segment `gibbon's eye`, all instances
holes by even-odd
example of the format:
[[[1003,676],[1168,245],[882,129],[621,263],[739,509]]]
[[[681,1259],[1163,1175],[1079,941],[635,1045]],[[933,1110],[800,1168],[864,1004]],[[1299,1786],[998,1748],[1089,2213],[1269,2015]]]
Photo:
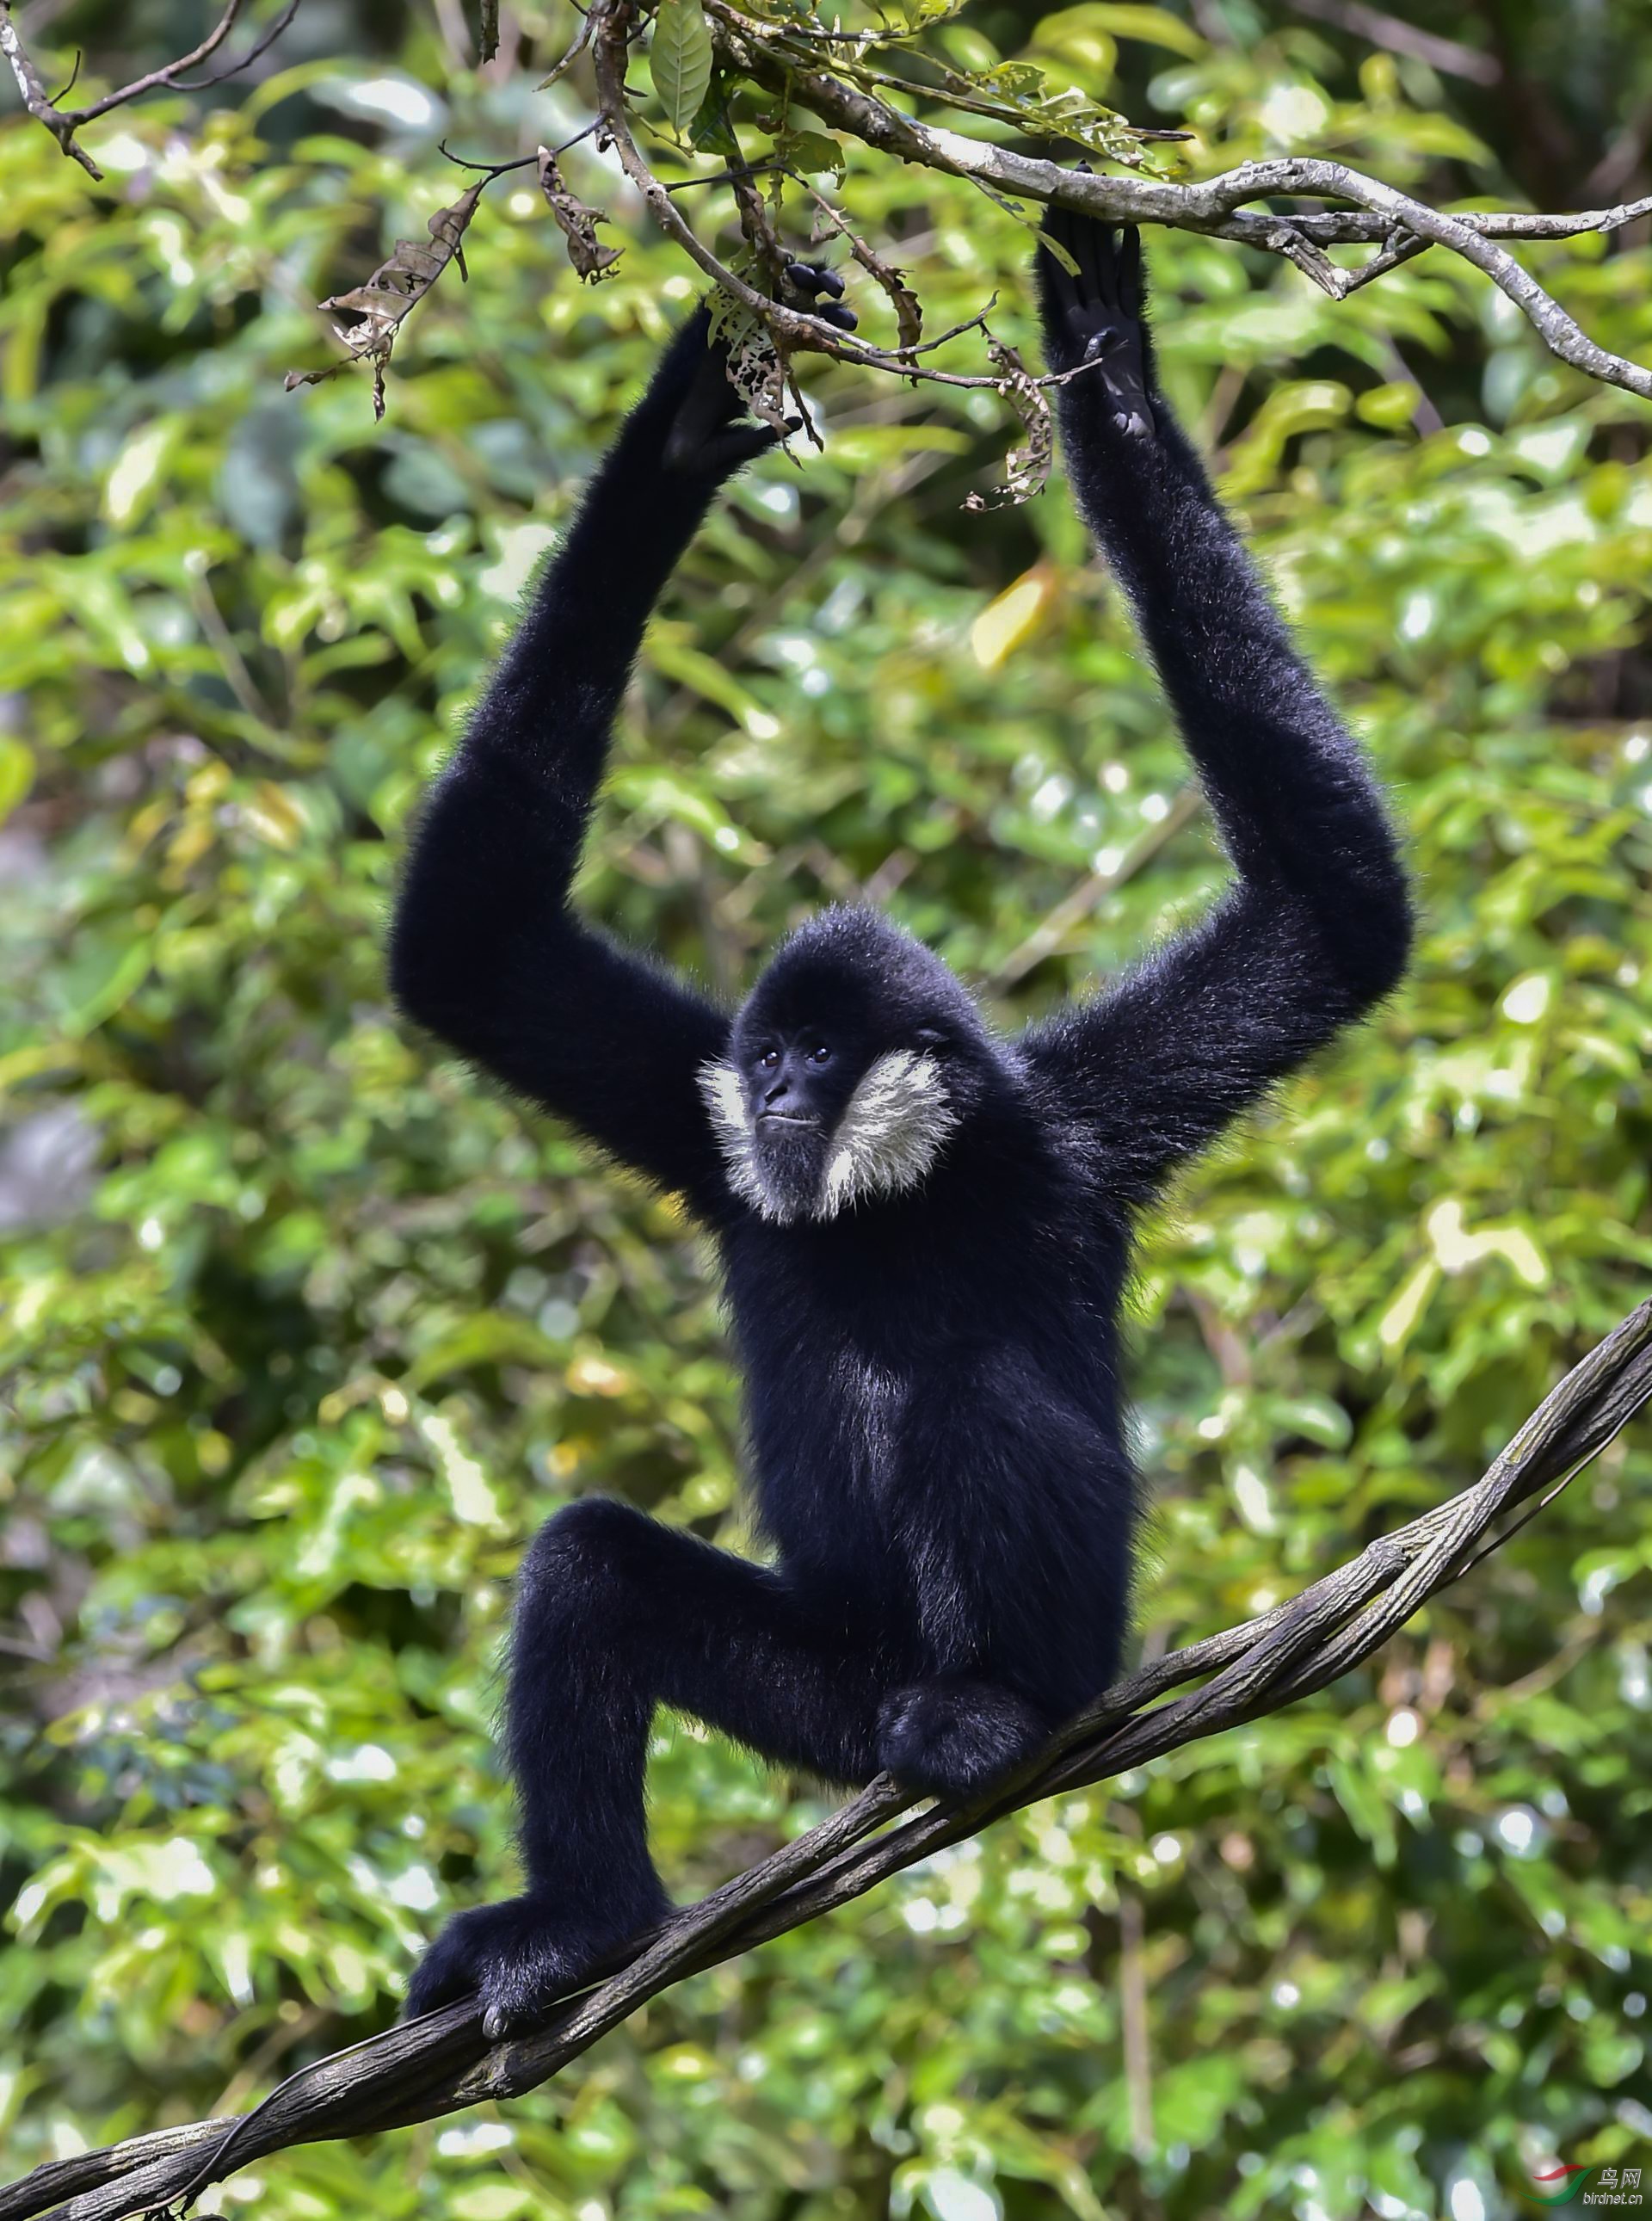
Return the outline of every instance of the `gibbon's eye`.
[[[830,1060],[833,1053],[830,1048],[823,1042],[817,1042],[806,1052],[809,1062],[817,1066],[823,1066]]]
[[[760,1051],[756,1060],[760,1070],[771,1071],[778,1067],[781,1059],[778,1049],[771,1046]]]

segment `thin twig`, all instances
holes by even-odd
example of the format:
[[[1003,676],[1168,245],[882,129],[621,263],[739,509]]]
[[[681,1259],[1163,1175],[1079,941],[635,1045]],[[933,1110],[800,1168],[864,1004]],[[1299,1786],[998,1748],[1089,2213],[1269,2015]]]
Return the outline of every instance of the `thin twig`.
[[[538,84],[535,90],[542,91],[554,84],[571,67],[589,44],[593,31],[593,16],[590,9],[579,9],[582,18],[580,28],[573,40],[559,60]]]
[[[201,79],[191,81],[185,74],[210,59],[223,43],[241,14],[245,0],[228,0],[214,29],[191,52],[76,109],[65,109],[48,92],[14,26],[11,0],[0,0],[0,49],[9,61],[27,109],[53,135],[65,155],[77,160],[92,178],[102,181],[103,172],[77,141],[74,134],[89,122],[150,92],[160,90],[200,90],[227,80],[255,61],[291,23],[302,0],[288,0],[269,28],[242,57]]]
[[[287,0],[282,11],[245,54],[223,68],[196,79],[168,77],[164,80],[171,89],[193,91],[207,90],[230,78],[250,66],[272,47],[295,18],[302,0]]]
[[[1485,85],[1499,84],[1505,72],[1496,55],[1424,29],[1364,3],[1364,0],[1295,0],[1299,12],[1332,25],[1386,50],[1417,57],[1438,71]]]
[[[235,2169],[297,2144],[410,2124],[535,2087],[666,1986],[855,1899],[891,1875],[1036,1799],[1109,1778],[1323,1687],[1368,1656],[1430,1597],[1462,1575],[1506,1512],[1561,1486],[1605,1446],[1652,1394],[1652,1300],[1636,1311],[1561,1380],[1478,1484],[1367,1548],[1357,1558],[1267,1615],[1147,1664],[1061,1732],[1020,1773],[976,1799],[910,1810],[910,1799],[885,1776],[813,1830],[682,1913],[605,1980],[560,2006],[541,2030],[487,2047],[476,2005],[459,2003],[303,2068],[239,2121],[197,2123],[43,2166],[0,2195],[0,2221],[107,2221],[177,2206]],[[1203,1686],[1177,1698],[1168,1693],[1208,1674]]]
[[[599,131],[603,125],[599,117],[554,148],[536,150],[534,153],[498,163],[491,163],[459,156],[452,152],[445,140],[438,143],[438,152],[454,166],[485,174],[489,182],[525,168],[538,167],[546,153],[554,160]]]
[[[72,128],[57,109],[34,62],[18,36],[13,19],[11,0],[0,0],[0,49],[9,64],[26,109],[50,130],[65,154],[78,161],[93,179],[101,180],[103,174],[94,162],[72,140]]]

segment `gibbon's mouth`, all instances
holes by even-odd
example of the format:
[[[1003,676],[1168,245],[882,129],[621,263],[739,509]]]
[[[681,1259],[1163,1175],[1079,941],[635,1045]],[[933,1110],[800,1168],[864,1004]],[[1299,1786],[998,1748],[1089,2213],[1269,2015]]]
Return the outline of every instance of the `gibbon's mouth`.
[[[808,1128],[817,1128],[819,1123],[815,1117],[771,1110],[757,1113],[756,1123],[760,1124],[772,1123],[786,1124]]]

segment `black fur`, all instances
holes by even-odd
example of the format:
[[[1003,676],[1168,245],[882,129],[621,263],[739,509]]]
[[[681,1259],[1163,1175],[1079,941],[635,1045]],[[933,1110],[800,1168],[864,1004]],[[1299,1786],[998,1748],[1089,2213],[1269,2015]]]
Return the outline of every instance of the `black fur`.
[[[1051,224],[1079,274],[1042,253],[1039,272],[1051,367],[1090,366],[1061,390],[1060,423],[1078,502],[1135,604],[1237,873],[1210,917],[1098,997],[1005,1042],[938,957],[869,912],[829,912],[791,939],[736,1017],[581,922],[566,903],[616,704],[650,607],[718,484],[768,436],[737,425],[700,316],[677,339],[619,438],[429,808],[415,843],[391,937],[392,985],[404,1011],[607,1151],[685,1198],[716,1238],[746,1381],[752,1468],[773,1568],[742,1561],[613,1501],[584,1499],[554,1517],[527,1555],[516,1610],[506,1721],[528,1892],[454,1919],[417,1969],[411,2011],[479,1989],[492,2030],[529,2017],[668,1909],[645,1846],[642,1768],[655,1705],[680,1708],[782,1762],[850,1783],[886,1767],[922,1789],[970,1790],[1015,1764],[1113,1674],[1125,1620],[1136,1491],[1121,1435],[1115,1324],[1132,1218],[1179,1162],[1395,984],[1409,947],[1408,897],[1380,800],[1359,754],[1304,666],[1158,390],[1141,310],[1136,239],[1063,216]],[[930,1060],[951,1123],[919,1179],[825,1216],[810,1212],[857,1082],[897,1051]],[[733,1186],[699,1077],[716,1060],[732,1064],[756,1190]]]

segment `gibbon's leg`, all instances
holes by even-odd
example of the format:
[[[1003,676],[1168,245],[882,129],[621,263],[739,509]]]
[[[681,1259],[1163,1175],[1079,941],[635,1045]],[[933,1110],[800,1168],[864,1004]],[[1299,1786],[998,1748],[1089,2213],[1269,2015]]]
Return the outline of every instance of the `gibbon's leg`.
[[[421,1961],[410,1991],[408,2012],[416,2014],[479,1990],[491,2034],[533,2017],[629,1940],[664,1920],[671,1908],[648,1855],[643,1773],[650,1723],[659,1702],[691,1714],[773,1759],[842,1783],[862,1783],[879,1771],[879,1705],[893,1676],[865,1631],[815,1617],[775,1572],[725,1553],[614,1500],[591,1498],[566,1508],[541,1530],[523,1564],[511,1648],[504,1740],[521,1807],[520,1843],[529,1885],[521,1897],[457,1915]]]

